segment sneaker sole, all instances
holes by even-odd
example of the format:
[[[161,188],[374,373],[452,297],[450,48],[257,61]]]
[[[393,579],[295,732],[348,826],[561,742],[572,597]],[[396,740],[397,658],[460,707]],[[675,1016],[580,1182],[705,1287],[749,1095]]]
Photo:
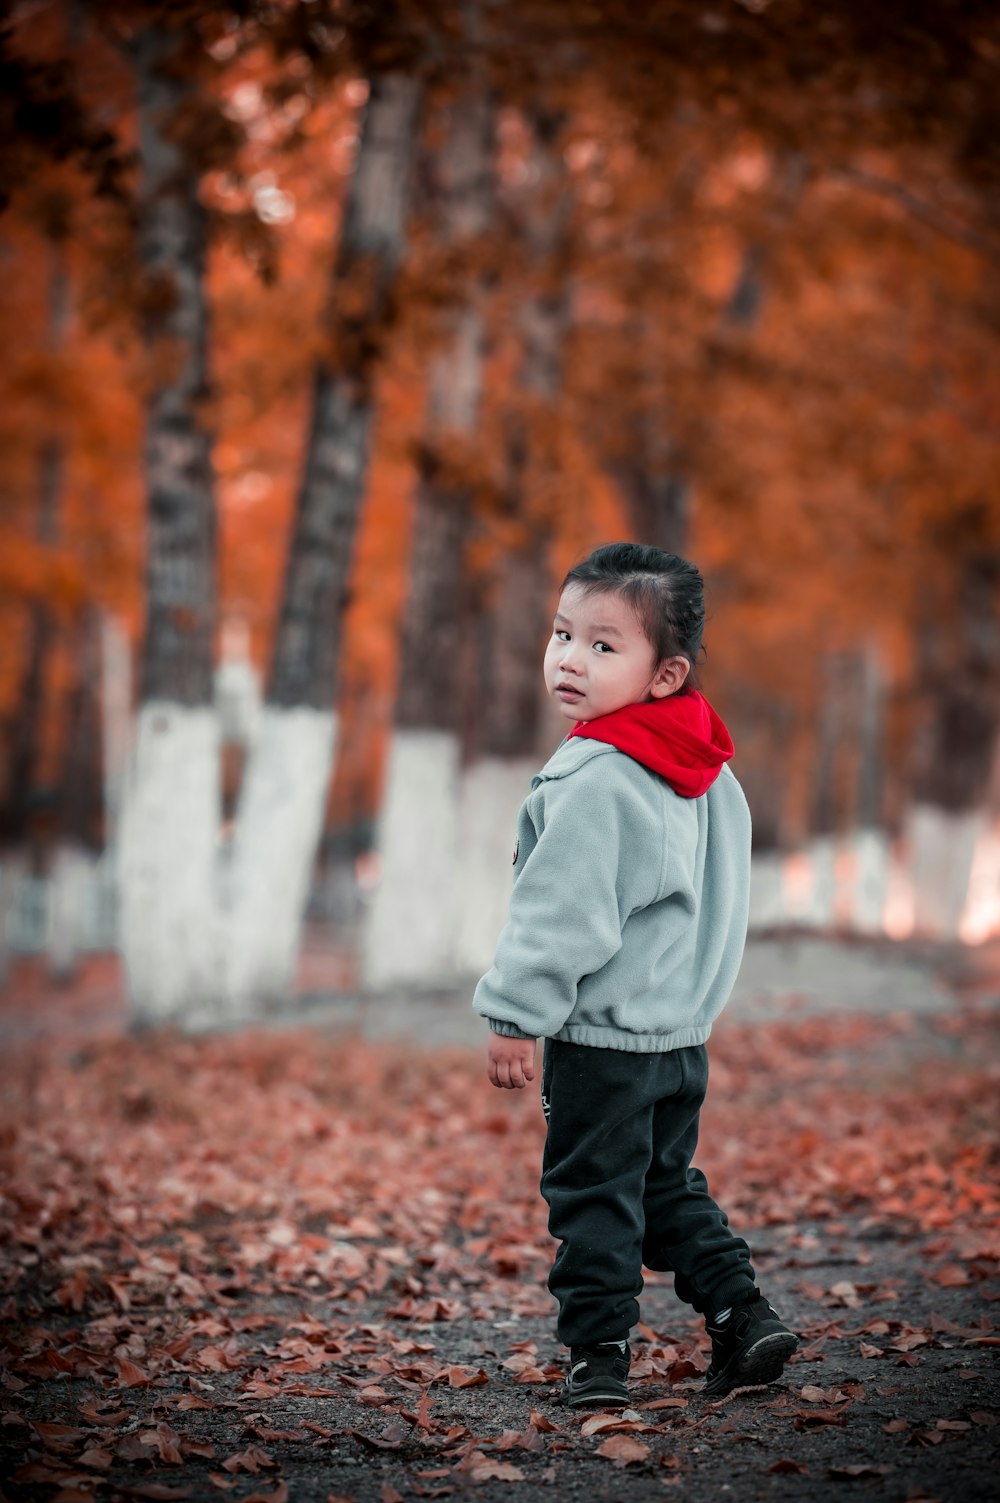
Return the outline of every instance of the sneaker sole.
[[[717,1374],[711,1382],[707,1382],[704,1389],[705,1395],[718,1396],[724,1395],[738,1387],[764,1385],[780,1377],[786,1362],[798,1346],[798,1339],[794,1334],[776,1333],[760,1339]]]
[[[626,1408],[630,1402],[628,1393],[613,1389],[605,1380],[593,1379],[589,1383],[572,1388],[567,1384],[565,1388],[565,1401],[573,1407]]]

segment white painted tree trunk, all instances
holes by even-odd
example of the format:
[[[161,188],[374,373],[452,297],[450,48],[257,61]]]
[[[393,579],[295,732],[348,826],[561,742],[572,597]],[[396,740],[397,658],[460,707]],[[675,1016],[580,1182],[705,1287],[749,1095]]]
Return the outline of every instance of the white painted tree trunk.
[[[26,862],[22,851],[3,851],[0,861],[0,989],[5,985],[13,956],[13,915],[20,885],[26,875]]]
[[[452,982],[455,974],[459,832],[458,805],[460,750],[457,736],[444,730],[398,730],[393,737],[378,842],[383,865],[381,879],[372,897],[364,936],[362,971],[364,986],[370,990],[386,990],[402,984],[427,989]]]
[[[1000,822],[997,822],[980,837],[975,849],[967,897],[959,928],[960,939],[969,944],[977,944],[1000,934]]]
[[[904,840],[898,839],[891,842],[889,846],[885,904],[882,917],[882,928],[891,939],[902,940],[909,938],[914,929],[914,913],[913,888]]]
[[[831,836],[821,836],[811,840],[801,858],[808,872],[808,883],[802,885],[789,917],[808,927],[821,929],[830,927],[834,921],[837,889],[837,839]]]
[[[977,842],[987,832],[989,821],[985,810],[964,811],[954,814],[930,804],[918,804],[910,811],[905,828],[914,898],[914,927],[917,934],[930,938],[952,940],[957,938],[969,890],[973,858]]]
[[[285,708],[270,705],[263,709],[258,733],[244,777],[235,834],[224,877],[225,994],[227,1011],[234,1017],[243,1018],[278,1005],[291,995],[314,861],[321,836],[336,735],[335,714],[307,707]]]
[[[217,718],[211,707],[188,707],[164,700],[153,700],[140,707],[135,743],[125,779],[120,834],[120,944],[135,1021],[143,1025],[175,1020],[187,1026],[206,1026],[217,1019],[220,981],[216,951],[216,860],[220,821]]]
[[[50,976],[58,983],[70,982],[75,972],[79,956],[86,943],[91,927],[93,900],[97,877],[95,860],[84,850],[76,845],[61,844],[55,852],[50,873],[46,944]]]
[[[751,862],[750,899],[748,927],[752,930],[778,926],[786,922],[788,917],[785,894],[784,871],[784,858],[775,854],[754,855]]]
[[[849,928],[864,935],[882,933],[888,892],[890,843],[886,833],[874,828],[863,828],[853,832],[848,843],[852,861],[852,886],[847,898],[847,913]]]
[[[121,623],[109,614],[103,613],[101,619],[101,706],[104,782],[105,838],[109,846],[116,846],[122,799],[122,791],[129,750],[134,734],[132,708],[132,673],[131,656],[127,638]]]
[[[498,935],[508,919],[517,813],[530,789],[531,777],[537,769],[537,758],[505,759],[490,757],[471,765],[461,777],[459,800],[459,829],[458,882],[459,908],[454,962],[458,972],[482,975],[491,965]]]

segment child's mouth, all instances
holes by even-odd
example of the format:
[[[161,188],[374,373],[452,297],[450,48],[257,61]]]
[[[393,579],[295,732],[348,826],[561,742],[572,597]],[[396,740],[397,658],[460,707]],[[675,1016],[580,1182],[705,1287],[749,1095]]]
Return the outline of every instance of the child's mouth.
[[[583,697],[582,691],[567,685],[557,685],[555,689],[556,696],[566,702],[574,702]]]

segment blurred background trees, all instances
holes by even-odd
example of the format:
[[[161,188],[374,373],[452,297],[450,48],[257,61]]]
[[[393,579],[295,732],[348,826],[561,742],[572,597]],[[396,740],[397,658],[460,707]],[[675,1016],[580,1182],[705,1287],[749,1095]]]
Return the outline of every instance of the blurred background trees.
[[[979,939],[1000,927],[1000,664],[996,270],[1000,22],[989,4],[660,3],[631,9],[616,0],[236,1],[226,5],[39,0],[9,7],[3,43],[3,503],[0,515],[0,899],[11,935],[41,893],[57,968],[71,969],[75,940],[99,932],[122,945],[137,1018],[221,1019],[271,1005],[289,990],[309,887],[373,849],[382,865],[360,950],[370,985],[435,984],[487,963],[509,884],[509,832],[528,774],[559,734],[539,696],[539,661],[557,577],[595,543],[630,535],[690,554],[706,572],[710,610],[703,684],[731,727],[755,822],[754,920]]]

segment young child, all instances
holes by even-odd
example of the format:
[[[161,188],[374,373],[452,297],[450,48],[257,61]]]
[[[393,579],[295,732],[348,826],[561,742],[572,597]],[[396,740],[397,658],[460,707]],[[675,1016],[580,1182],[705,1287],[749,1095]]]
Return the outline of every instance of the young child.
[[[534,1078],[536,1039],[543,1037],[542,1104],[548,1126],[540,1183],[558,1248],[548,1283],[559,1304],[557,1332],[571,1354],[565,1396],[573,1406],[614,1406],[628,1403],[629,1331],[638,1318],[643,1266],[673,1273],[677,1295],[705,1317],[713,1348],[704,1390],[711,1396],[776,1379],[799,1341],[757,1290],[749,1245],[733,1233],[693,1160],[708,1073],[705,1041],[730,992],[742,958],[748,913],[751,819],[741,787],[726,764],[734,752],[728,731],[693,682],[704,621],[703,581],[693,564],[656,548],[618,542],[598,549],[566,575],[544,662],[545,687],[573,728],[538,775],[518,818],[510,917],[498,940],[494,964],[477,986],[473,1005],[489,1022],[488,1074],[494,1086],[518,1089]]]

